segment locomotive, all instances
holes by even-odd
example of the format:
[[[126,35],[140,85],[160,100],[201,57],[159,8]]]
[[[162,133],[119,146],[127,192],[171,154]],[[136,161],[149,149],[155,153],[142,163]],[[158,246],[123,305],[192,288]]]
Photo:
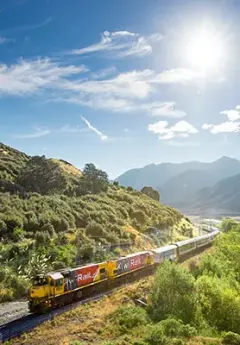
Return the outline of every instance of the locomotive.
[[[57,307],[62,306],[90,295],[98,288],[105,289],[123,278],[128,278],[147,268],[153,269],[166,260],[175,261],[177,262],[192,254],[198,250],[211,244],[219,234],[219,230],[212,227],[213,231],[205,235],[178,242],[162,247],[132,254],[100,263],[90,264],[74,268],[68,268],[45,274],[38,274],[35,278],[29,292],[29,310],[34,313],[42,313]]]

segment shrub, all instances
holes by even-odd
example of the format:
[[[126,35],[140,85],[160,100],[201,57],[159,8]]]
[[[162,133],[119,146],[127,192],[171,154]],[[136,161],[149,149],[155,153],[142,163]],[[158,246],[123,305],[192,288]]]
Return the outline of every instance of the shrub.
[[[225,345],[240,345],[240,334],[235,333],[231,332],[227,332],[229,333],[226,333],[223,337],[222,343]]]
[[[13,289],[9,288],[1,288],[1,285],[0,287],[0,302],[6,302],[11,301],[15,298],[14,297]]]
[[[119,329],[121,333],[124,333],[133,328],[137,326],[145,325],[148,321],[147,313],[146,312],[143,308],[131,306],[126,306],[128,307],[120,307],[113,313],[111,317],[115,324],[117,324]]]
[[[149,310],[150,314],[154,320],[158,321],[162,320],[171,315],[187,323],[191,322],[194,316],[195,310],[195,294],[194,277],[190,273],[190,272],[183,267],[174,263],[166,262],[158,268],[151,290],[151,299],[152,303]]]
[[[131,223],[133,227],[134,228],[138,230],[141,230],[141,224],[135,219],[133,219]]]
[[[41,245],[39,246],[43,245],[41,246],[48,244],[50,241],[50,236],[48,232],[43,232],[37,231],[35,235],[36,245]]]
[[[182,336],[189,338],[197,335],[197,332],[196,328],[193,327],[188,324],[187,324],[183,326],[182,332]]]
[[[149,345],[166,345],[169,343],[168,339],[165,335],[162,327],[158,324],[154,325],[152,325],[148,327],[147,333],[144,339]]]
[[[55,231],[53,225],[49,223],[48,223],[44,225],[43,225],[41,229],[42,232],[45,232],[49,234],[49,236],[53,237],[55,235]]]
[[[0,238],[5,236],[7,232],[7,226],[5,222],[1,219],[0,220]]]
[[[182,321],[183,320],[179,320],[172,318],[167,318],[169,319],[163,320],[158,323],[163,329],[164,334],[169,337],[176,337],[180,336],[187,337],[192,337],[192,336],[196,335],[197,332],[196,329],[188,324],[184,325]]]
[[[226,280],[220,279],[215,277],[201,276],[197,281],[197,301],[198,305],[201,309],[203,315],[207,321],[211,326],[215,327],[219,330],[226,331],[232,331],[240,334],[240,303],[239,292],[233,289],[231,283]]]
[[[181,339],[177,338],[173,338],[171,342],[171,345],[184,345],[184,341]]]
[[[173,337],[177,336],[182,335],[184,326],[182,321],[171,318],[167,319],[162,321],[158,323],[163,329],[163,331],[166,336]]]
[[[13,232],[12,236],[11,236],[14,241],[18,241],[23,239],[24,235],[24,230],[22,228],[18,228],[18,227],[14,229]]]
[[[101,224],[94,222],[96,221],[92,221],[87,225],[86,229],[86,233],[88,236],[97,237],[105,237],[106,234],[104,229]]]
[[[142,210],[138,209],[140,210],[136,209],[138,210],[134,210],[131,215],[131,216],[133,219],[137,219],[136,220],[140,225],[144,225],[146,221],[146,217],[145,213]]]

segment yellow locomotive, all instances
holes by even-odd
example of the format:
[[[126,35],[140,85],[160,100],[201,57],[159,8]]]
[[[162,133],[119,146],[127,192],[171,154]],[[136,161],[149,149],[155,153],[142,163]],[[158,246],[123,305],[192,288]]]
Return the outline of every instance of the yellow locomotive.
[[[113,260],[97,264],[92,264],[74,268],[60,270],[57,272],[51,272],[45,275],[37,275],[29,292],[29,309],[33,312],[42,312],[49,309],[69,303],[82,297],[84,293],[88,293],[99,284],[101,287],[105,287],[110,284],[112,280],[142,269],[154,263],[154,258],[151,252],[146,251],[146,252],[137,253],[133,254]]]
[[[104,289],[112,285],[119,280],[123,279],[147,268],[153,269],[164,261],[168,260],[177,261],[183,258],[212,243],[217,235],[219,234],[219,230],[215,228],[215,230],[208,234],[162,247],[142,252],[136,253],[113,260],[74,268],[69,268],[49,273],[45,275],[38,275],[35,279],[29,291],[29,308],[31,312],[42,312],[71,302],[90,295],[95,289],[99,288]]]

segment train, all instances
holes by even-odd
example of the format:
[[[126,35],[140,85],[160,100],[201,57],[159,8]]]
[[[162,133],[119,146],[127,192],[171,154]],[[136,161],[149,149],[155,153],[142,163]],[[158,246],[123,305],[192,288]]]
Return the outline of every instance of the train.
[[[190,256],[199,250],[211,244],[219,234],[219,230],[213,227],[213,231],[205,235],[174,243],[166,246],[132,254],[107,261],[99,263],[94,263],[79,267],[63,269],[45,274],[39,274],[34,278],[32,286],[30,287],[28,301],[29,307],[29,311],[33,313],[43,313],[50,310],[81,299],[82,298],[90,295],[95,291],[99,289],[105,289],[114,286],[114,282],[120,281],[124,278],[129,280],[130,277],[140,273],[148,268],[153,271],[162,263],[167,260],[174,262],[178,262]]]

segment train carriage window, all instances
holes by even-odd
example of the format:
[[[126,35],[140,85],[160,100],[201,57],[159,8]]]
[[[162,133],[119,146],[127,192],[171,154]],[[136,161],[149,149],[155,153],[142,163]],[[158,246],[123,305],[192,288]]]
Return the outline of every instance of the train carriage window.
[[[100,269],[100,274],[104,274],[106,272],[105,268],[101,268],[103,269]]]

